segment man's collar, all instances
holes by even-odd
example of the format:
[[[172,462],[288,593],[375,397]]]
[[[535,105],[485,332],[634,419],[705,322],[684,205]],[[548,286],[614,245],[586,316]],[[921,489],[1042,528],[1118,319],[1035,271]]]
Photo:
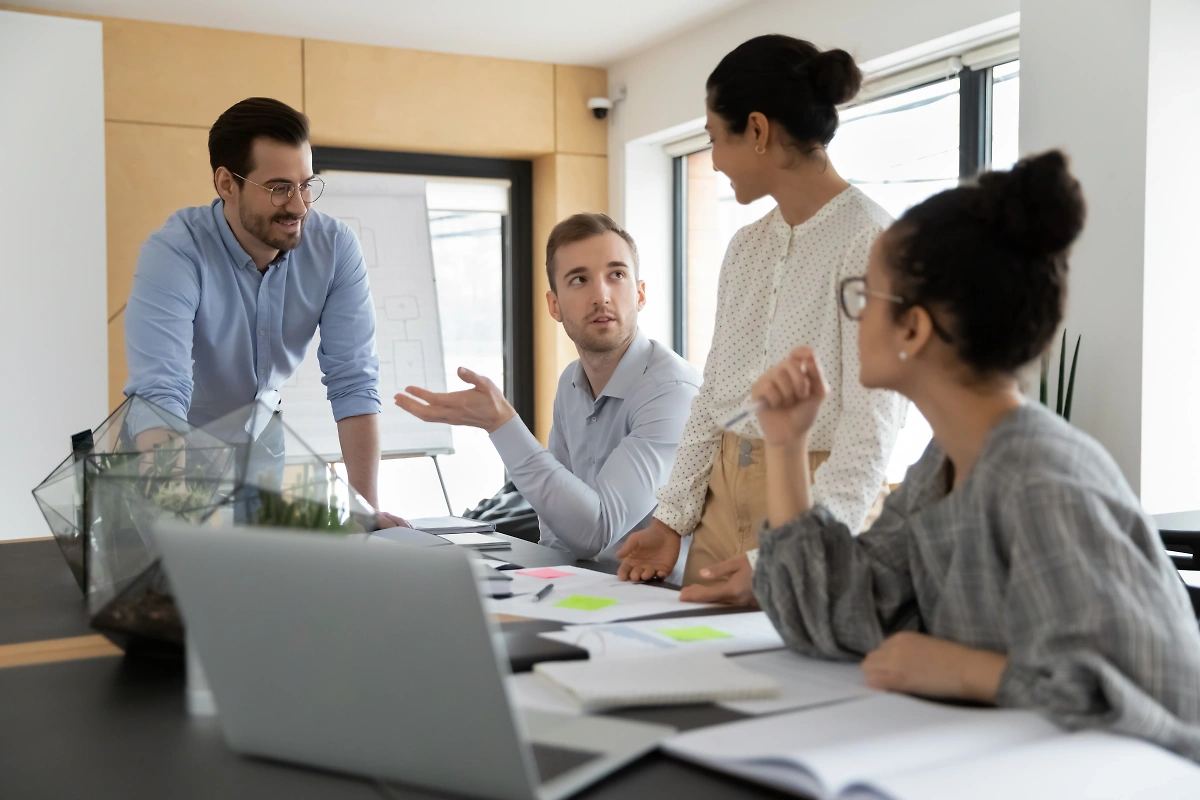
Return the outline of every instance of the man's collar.
[[[650,341],[639,328],[602,392],[595,400],[605,397],[624,399],[632,390],[637,381],[645,372],[653,346]],[[590,384],[581,358],[577,363],[573,386],[585,392],[589,392]]]

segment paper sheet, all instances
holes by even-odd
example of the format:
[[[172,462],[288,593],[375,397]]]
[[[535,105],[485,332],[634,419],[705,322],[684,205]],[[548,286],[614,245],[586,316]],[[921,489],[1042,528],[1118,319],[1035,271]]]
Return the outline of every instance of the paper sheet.
[[[1152,800],[1193,797],[1200,793],[1200,766],[1155,745],[1129,737],[1093,730],[1058,736],[929,770],[916,770],[868,782],[872,786],[893,798],[970,798],[974,800],[1089,798],[1120,798],[1124,800]],[[878,797],[862,790],[849,796]]]
[[[577,715],[584,714],[579,704],[565,694],[539,679],[531,672],[505,676],[510,700],[517,709]]]
[[[514,577],[507,590],[515,596],[505,599],[484,599],[485,609],[492,613],[555,621],[575,625],[603,624],[627,619],[713,607],[709,604],[685,603],[679,601],[677,591],[655,586],[619,581],[615,576],[574,566],[554,567],[556,578],[537,577],[530,572],[546,574],[541,570],[518,570],[505,573]],[[549,583],[554,587],[550,594],[540,601],[533,600],[534,594]]]
[[[726,702],[719,704],[731,710],[750,715],[762,715],[841,702],[873,694],[874,690],[868,688],[858,663],[829,662],[803,657],[787,649],[734,657],[734,662],[746,668],[775,678],[781,686],[780,697],[768,699]]]
[[[663,746],[668,752],[791,791],[806,792],[813,795],[832,794],[849,783],[958,762],[1058,735],[1058,727],[1031,710],[956,707],[889,693],[878,693],[841,703],[694,730],[669,739]]]
[[[588,649],[590,658],[620,658],[644,656],[678,650],[712,649],[724,653],[740,653],[781,648],[783,642],[763,612],[740,613],[586,626],[569,626],[563,631],[541,633],[542,637]]]

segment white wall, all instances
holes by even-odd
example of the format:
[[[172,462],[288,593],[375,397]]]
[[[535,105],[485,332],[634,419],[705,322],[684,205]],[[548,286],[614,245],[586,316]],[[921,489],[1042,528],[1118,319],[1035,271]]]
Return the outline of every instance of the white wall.
[[[4,284],[0,302],[0,339],[5,345],[5,387],[0,400],[0,505],[5,511],[0,540],[50,535],[30,491],[70,452],[70,434],[102,422],[107,410],[107,353],[103,74],[101,24],[94,22],[0,11],[0,173],[5,181],[0,196],[0,263]]]
[[[1196,286],[1195,259],[1190,232],[1169,230],[1174,225],[1193,226],[1199,207],[1195,193],[1195,128],[1169,129],[1158,123],[1196,120],[1194,74],[1169,75],[1168,64],[1200,66],[1195,50],[1200,28],[1172,30],[1171,7],[1181,11],[1190,1],[1111,0],[1102,14],[1079,14],[1076,0],[1033,0],[1022,7],[1020,149],[1025,153],[1061,146],[1069,155],[1088,202],[1088,222],[1073,254],[1066,324],[1070,335],[1083,334],[1072,421],[1106,445],[1152,514],[1189,505],[1169,501],[1180,494],[1172,474],[1190,457],[1193,507],[1200,506],[1200,475],[1194,467],[1200,441],[1194,391],[1195,350],[1197,339],[1195,300],[1182,290]],[[1163,16],[1151,34],[1152,9]],[[1183,342],[1170,341],[1175,332],[1190,337]],[[1188,163],[1194,165],[1191,179],[1185,177]],[[1193,108],[1184,107],[1190,91]],[[1188,452],[1171,457],[1182,445]]]
[[[1078,14],[1078,0],[1031,0],[1022,6],[1021,43],[1020,149],[1023,154],[1060,146],[1067,152],[1088,201],[1087,225],[1072,254],[1066,327],[1070,338],[1082,333],[1072,422],[1098,438],[1116,459],[1136,492],[1140,482],[1142,341],[1143,225],[1145,217],[1146,129],[1150,4],[1142,0],[1111,0],[1103,14]]]
[[[1155,0],[1151,6],[1146,163],[1145,246],[1143,298],[1141,487],[1143,504],[1154,513],[1200,509],[1200,244],[1197,240],[1196,223],[1200,218],[1200,84],[1200,4],[1193,0]]]
[[[1018,0],[813,0],[760,0],[609,66],[610,97],[625,89],[626,99],[613,111],[609,137],[610,212],[627,226],[643,252],[642,271],[653,297],[642,317],[643,327],[652,337],[671,342],[671,214],[670,163],[660,147],[667,130],[684,128],[704,115],[704,84],[709,74],[726,53],[748,38],[765,33],[783,33],[810,40],[822,48],[839,47],[848,50],[861,62],[877,59],[1018,12]]]

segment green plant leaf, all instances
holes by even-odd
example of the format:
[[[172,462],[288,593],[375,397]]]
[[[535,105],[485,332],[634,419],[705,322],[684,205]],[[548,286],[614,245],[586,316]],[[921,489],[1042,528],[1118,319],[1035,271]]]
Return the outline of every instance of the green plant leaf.
[[[1066,397],[1063,414],[1064,419],[1069,422],[1073,400],[1075,383],[1076,369],[1078,361],[1079,350],[1081,342],[1081,335],[1079,335],[1075,346],[1071,364],[1069,379],[1067,386]]]
[[[1066,346],[1066,338],[1067,334],[1066,329],[1063,330],[1058,373],[1058,380],[1056,398],[1056,413],[1061,416],[1063,411],[1065,380]]]
[[[1048,382],[1050,359],[1048,351],[1042,354],[1040,374],[1039,399],[1042,405],[1048,405]]]

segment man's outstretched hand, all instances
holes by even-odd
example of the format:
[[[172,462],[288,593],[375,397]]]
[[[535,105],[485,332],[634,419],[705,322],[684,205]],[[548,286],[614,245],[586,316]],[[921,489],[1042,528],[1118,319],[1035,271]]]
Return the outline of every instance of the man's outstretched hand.
[[[394,399],[397,406],[423,421],[478,427],[490,434],[514,417],[516,412],[499,388],[489,379],[460,366],[458,374],[462,380],[472,385],[471,389],[447,393],[435,393],[416,386],[406,387],[405,392],[396,394]]]

